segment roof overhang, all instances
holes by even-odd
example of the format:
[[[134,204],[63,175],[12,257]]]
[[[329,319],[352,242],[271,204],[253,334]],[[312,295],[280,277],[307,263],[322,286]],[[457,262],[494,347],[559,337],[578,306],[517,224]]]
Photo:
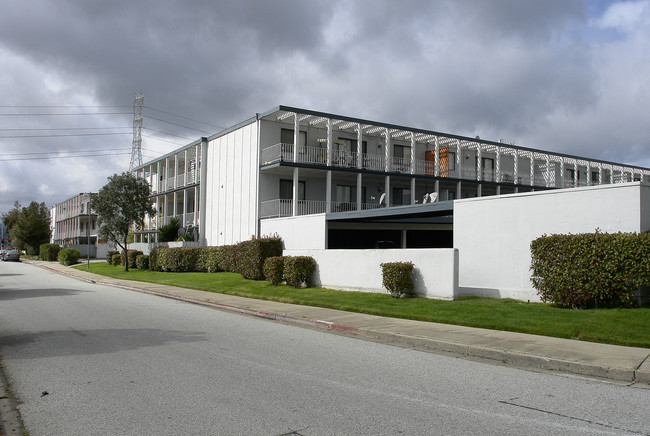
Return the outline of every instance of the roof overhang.
[[[404,206],[366,210],[331,213],[326,214],[326,221],[351,222],[395,223],[415,223],[438,224],[449,224],[453,223],[453,209],[454,201],[442,201],[438,202]]]

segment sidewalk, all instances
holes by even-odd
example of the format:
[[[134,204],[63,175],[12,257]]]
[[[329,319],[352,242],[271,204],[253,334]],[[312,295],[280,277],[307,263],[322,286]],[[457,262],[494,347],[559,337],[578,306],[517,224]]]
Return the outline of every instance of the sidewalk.
[[[430,352],[443,353],[470,358],[487,359],[523,369],[549,371],[630,383],[650,388],[650,349],[609,345],[517,333],[382,317],[329,309],[273,302],[155,284],[115,279],[67,267],[58,263],[26,261],[37,266],[88,282],[128,289],[213,307],[220,309],[283,322],[300,326],[331,331],[337,333]]]

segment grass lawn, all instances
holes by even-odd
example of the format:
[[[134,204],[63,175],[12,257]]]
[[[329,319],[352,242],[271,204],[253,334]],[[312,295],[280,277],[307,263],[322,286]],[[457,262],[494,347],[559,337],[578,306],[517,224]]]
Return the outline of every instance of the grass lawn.
[[[111,266],[105,263],[90,263],[91,272],[120,279],[157,283],[253,298],[320,307],[384,316],[517,332],[603,343],[650,348],[650,308],[576,310],[560,308],[547,304],[522,302],[517,300],[468,297],[455,301],[445,301],[421,298],[394,299],[387,293],[371,293],[338,291],[320,288],[296,289],[286,285],[272,286],[268,281],[253,281],[244,279],[237,273],[166,273],[143,270],[130,270],[126,274],[121,266]],[[75,268],[86,270],[86,264]]]

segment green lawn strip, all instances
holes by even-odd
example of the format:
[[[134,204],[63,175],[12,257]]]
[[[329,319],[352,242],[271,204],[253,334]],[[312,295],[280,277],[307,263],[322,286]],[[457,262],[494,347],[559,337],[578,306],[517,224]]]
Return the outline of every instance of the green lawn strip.
[[[523,302],[518,300],[469,297],[453,301],[445,301],[421,298],[395,299],[388,294],[338,291],[321,288],[297,289],[284,285],[274,286],[266,281],[253,281],[244,279],[237,273],[167,273],[144,270],[130,270],[126,274],[122,267],[99,263],[92,263],[91,272],[120,279],[148,282],[294,304],[322,307],[382,316],[517,332],[611,344],[650,348],[650,308],[573,310],[560,308],[548,304]],[[87,265],[75,267],[84,271]]]

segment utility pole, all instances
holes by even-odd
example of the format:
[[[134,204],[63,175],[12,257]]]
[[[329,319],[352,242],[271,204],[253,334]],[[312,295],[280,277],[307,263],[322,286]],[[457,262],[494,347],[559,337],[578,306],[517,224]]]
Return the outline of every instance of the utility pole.
[[[142,165],[141,134],[143,119],[142,111],[143,107],[144,97],[142,93],[136,92],[134,99],[133,126],[133,136],[132,149],[129,170],[130,173],[133,169],[133,168]]]

